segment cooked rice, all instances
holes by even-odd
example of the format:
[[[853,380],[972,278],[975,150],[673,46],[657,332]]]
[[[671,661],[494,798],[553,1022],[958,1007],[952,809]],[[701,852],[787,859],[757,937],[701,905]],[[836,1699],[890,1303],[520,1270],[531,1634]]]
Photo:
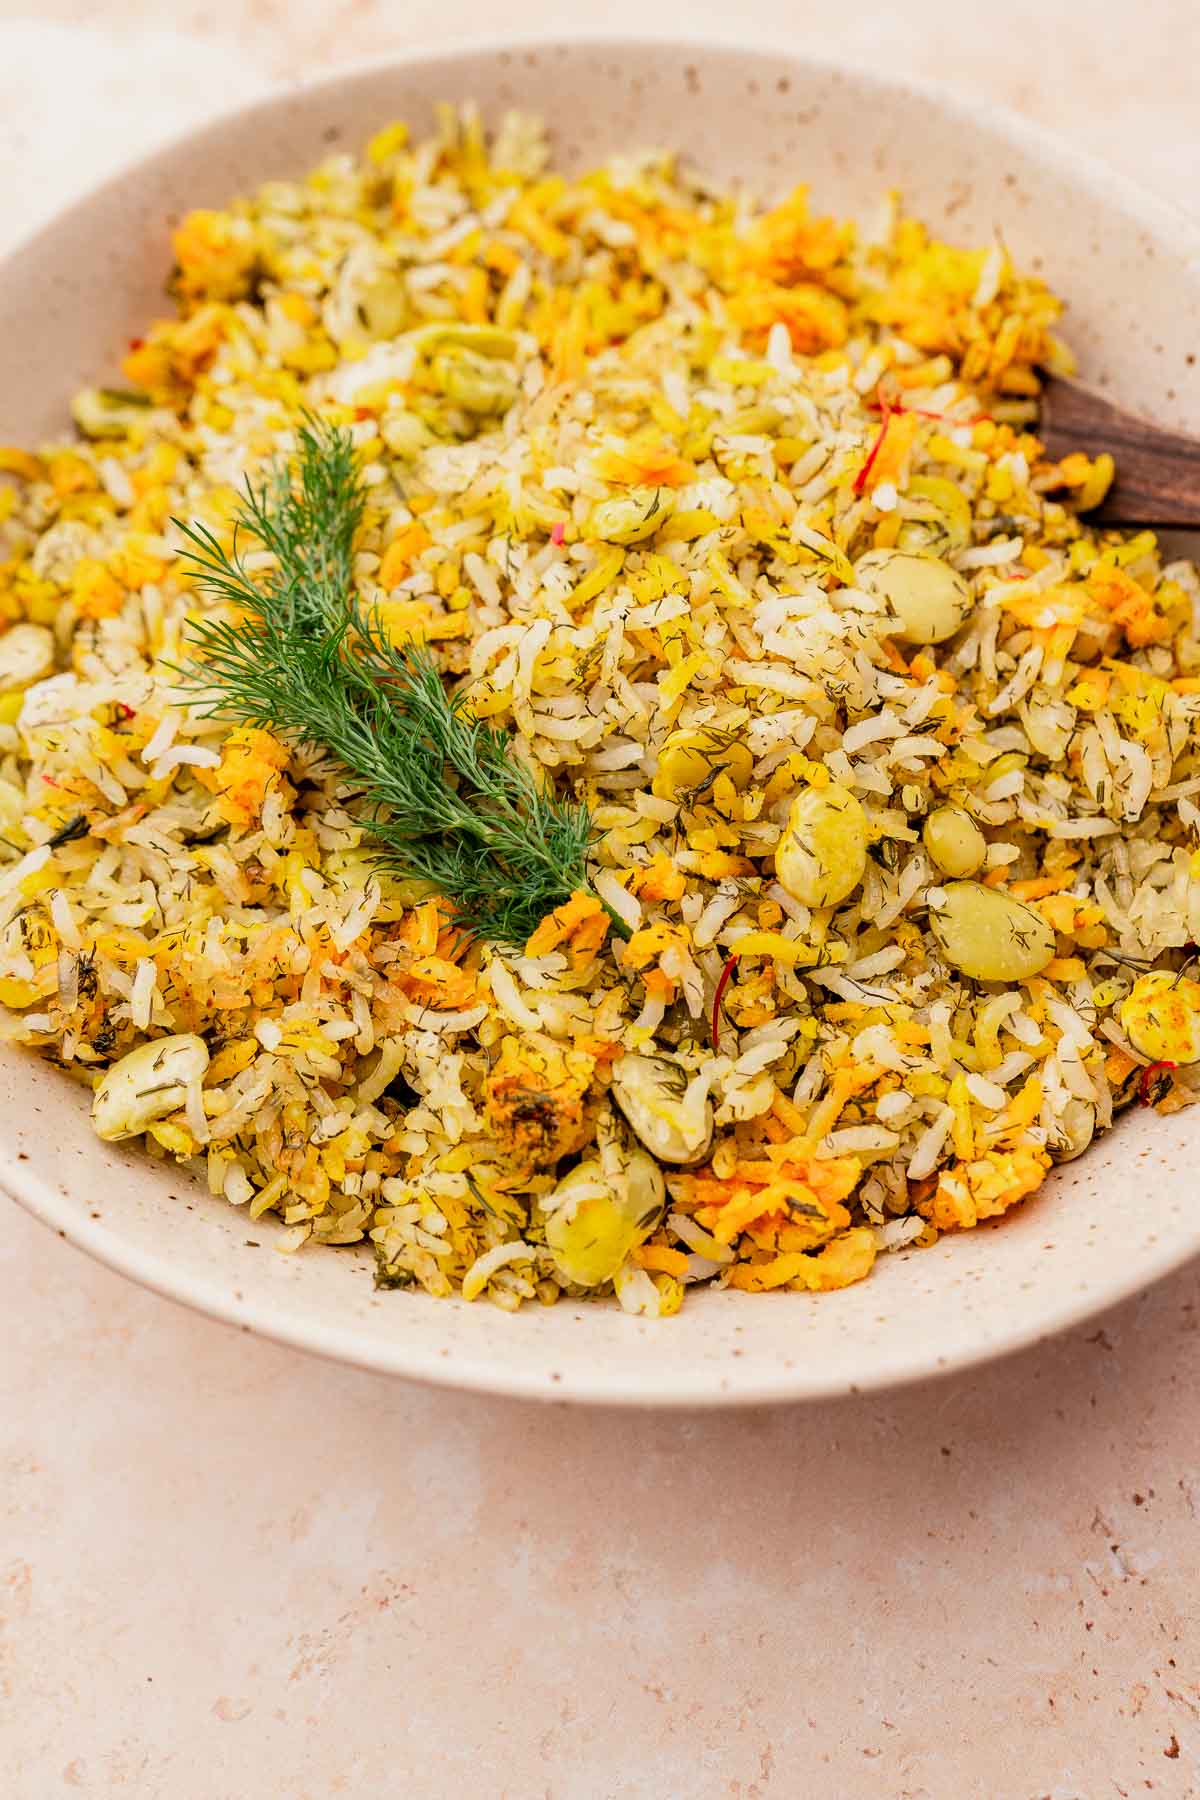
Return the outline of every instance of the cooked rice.
[[[1200,931],[1197,574],[1189,564],[1163,565],[1154,535],[1099,533],[1078,520],[1112,480],[1107,458],[1048,463],[1033,432],[1040,367],[1066,368],[1054,297],[996,246],[955,250],[891,208],[882,231],[811,215],[802,189],[771,211],[711,186],[664,155],[624,156],[577,180],[550,171],[540,130],[508,117],[490,145],[469,108],[414,146],[399,125],[309,175],[184,220],[175,235],[177,315],[129,346],[125,390],[80,396],[77,442],[0,455],[0,852],[0,990],[9,1032],[90,1084],[140,1044],[181,1033],[202,1039],[210,1059],[147,1124],[145,1149],[204,1169],[212,1194],[283,1222],[278,1246],[374,1244],[383,1282],[517,1304],[613,1290],[631,1312],[670,1314],[690,1284],[817,1290],[860,1280],[877,1256],[1005,1212],[1147,1085],[1166,1109],[1192,1097],[1197,999],[1183,965]],[[371,869],[347,777],[313,751],[198,715],[176,688],[188,616],[213,605],[188,578],[175,516],[228,533],[243,482],[292,449],[302,407],[352,429],[371,494],[356,560],[361,594],[398,636],[425,639],[524,756],[595,812],[594,891],[633,935],[622,943],[597,899],[580,895],[513,952],[465,943],[435,899]],[[608,1092],[614,1061],[637,1050],[674,1058],[692,1105],[714,1107],[715,1136],[701,1168],[666,1167],[667,1215],[607,1281],[580,1288],[546,1236],[577,1155],[611,1180],[625,1128]],[[931,925],[948,892],[922,841],[925,815],[951,800],[987,840],[979,881],[1033,908],[1056,936],[1052,961],[1022,981],[970,979]],[[862,802],[872,843],[862,880],[839,902],[808,907],[775,877],[774,856],[793,799],[835,784]],[[945,642],[913,646],[855,567],[865,552],[899,548],[935,553],[970,582],[970,616]],[[738,747],[743,772],[674,787],[663,746],[686,730]],[[1176,971],[1178,1057],[1132,1028],[1149,969]]]

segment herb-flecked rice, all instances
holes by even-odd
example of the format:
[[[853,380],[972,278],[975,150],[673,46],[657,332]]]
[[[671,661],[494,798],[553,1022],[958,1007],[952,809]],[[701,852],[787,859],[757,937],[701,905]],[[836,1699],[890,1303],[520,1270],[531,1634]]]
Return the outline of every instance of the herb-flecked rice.
[[[399,123],[308,175],[183,219],[174,236],[173,315],[130,344],[121,385],[78,395],[76,442],[0,452],[0,987],[5,1030],[93,1087],[96,1129],[197,1168],[229,1204],[282,1219],[277,1247],[373,1245],[380,1283],[517,1305],[613,1291],[628,1312],[673,1314],[691,1285],[828,1290],[866,1277],[878,1255],[1004,1214],[1140,1097],[1170,1111],[1194,1097],[1200,1065],[1200,907],[1197,570],[1162,560],[1154,535],[1099,532],[1084,521],[1114,477],[1107,457],[1047,461],[1035,432],[1040,371],[1068,371],[1056,297],[996,245],[966,251],[936,241],[889,198],[868,221],[818,217],[801,187],[771,209],[712,186],[668,155],[623,156],[578,179],[554,171],[537,125],[505,117],[489,142],[470,107],[415,144]],[[322,744],[211,712],[182,678],[205,626],[241,616],[188,556],[191,529],[232,553],[246,488],[295,463],[303,435],[350,445],[365,504],[350,551],[357,605],[389,642],[426,647],[464,718],[488,722],[541,794],[591,811],[586,877],[516,945],[470,929],[449,896],[376,856],[359,784]],[[272,553],[241,538],[246,574],[269,582]]]

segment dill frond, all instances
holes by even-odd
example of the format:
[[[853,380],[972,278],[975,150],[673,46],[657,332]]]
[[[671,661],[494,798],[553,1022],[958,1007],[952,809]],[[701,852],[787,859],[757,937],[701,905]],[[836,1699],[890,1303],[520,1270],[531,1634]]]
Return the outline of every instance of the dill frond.
[[[295,474],[281,467],[259,488],[249,485],[229,553],[207,527],[179,522],[192,568],[210,595],[236,609],[236,617],[194,621],[187,634],[197,658],[178,671],[193,701],[204,710],[318,747],[336,757],[357,781],[372,851],[383,868],[428,879],[456,907],[462,927],[492,941],[522,945],[546,913],[583,885],[593,826],[586,806],[558,798],[514,753],[511,737],[472,716],[468,693],[449,694],[430,652],[390,641],[379,617],[360,605],[354,588],[353,545],[365,503],[350,433],[309,416],[300,430]],[[246,541],[273,559],[264,573],[247,570]]]

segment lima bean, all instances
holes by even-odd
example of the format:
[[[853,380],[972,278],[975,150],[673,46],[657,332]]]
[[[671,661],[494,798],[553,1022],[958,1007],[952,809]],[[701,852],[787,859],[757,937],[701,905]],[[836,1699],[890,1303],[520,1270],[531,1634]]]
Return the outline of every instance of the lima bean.
[[[923,646],[939,643],[953,635],[963,623],[972,606],[971,593],[963,577],[941,558],[917,550],[880,549],[865,553],[854,566],[855,585],[885,601],[897,622],[893,634],[904,641]]]
[[[668,1057],[627,1053],[615,1062],[612,1073],[612,1096],[636,1136],[658,1161],[678,1165],[689,1165],[702,1161],[709,1149],[713,1130],[713,1107],[702,1084],[689,1080],[683,1066]]]
[[[209,1051],[203,1040],[195,1034],[179,1034],[148,1042],[127,1053],[106,1072],[94,1091],[92,1109],[93,1126],[100,1138],[111,1141],[142,1134],[153,1123],[179,1109],[185,1102],[188,1085],[201,1079],[209,1063]]]
[[[808,788],[793,801],[776,854],[776,876],[786,891],[807,907],[836,906],[857,888],[865,874],[869,834],[867,818],[859,801],[847,788],[833,782],[824,787]]]
[[[555,1209],[546,1225],[546,1241],[559,1271],[572,1283],[591,1288],[613,1278],[634,1248],[652,1232],[661,1217],[665,1195],[663,1177],[652,1157],[636,1149],[625,1160],[623,1179],[615,1182],[605,1174],[600,1158],[583,1160],[560,1181],[554,1191]]]
[[[1026,979],[1040,972],[1055,955],[1055,933],[1049,923],[1037,911],[1000,891],[972,881],[960,880],[946,884],[940,908],[930,910],[930,925],[949,964],[974,979],[1011,982]]]

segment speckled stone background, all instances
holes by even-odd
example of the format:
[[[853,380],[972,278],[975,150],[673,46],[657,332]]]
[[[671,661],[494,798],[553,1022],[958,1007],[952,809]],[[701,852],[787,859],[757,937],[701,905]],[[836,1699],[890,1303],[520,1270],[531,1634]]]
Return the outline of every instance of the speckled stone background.
[[[1108,1800],[1115,1796],[1200,1797],[1200,1283],[1190,1270],[1092,1326],[978,1375],[871,1401],[699,1419],[563,1411],[433,1393],[327,1366],[235,1334],[122,1283],[0,1200],[0,1795],[16,1800],[75,1794],[173,1800],[310,1800],[391,1794],[427,1800]],[[225,102],[383,50],[486,31],[494,20],[480,0],[207,0],[165,8],[136,0],[0,2],[0,248],[107,169]],[[987,11],[955,1],[738,0],[743,30],[935,77],[1039,119],[1194,211],[1200,159],[1200,11],[1194,0],[1017,0]],[[713,0],[607,0],[603,21],[616,28],[699,30],[728,11]],[[544,0],[509,0],[505,25],[560,28],[566,11]]]

